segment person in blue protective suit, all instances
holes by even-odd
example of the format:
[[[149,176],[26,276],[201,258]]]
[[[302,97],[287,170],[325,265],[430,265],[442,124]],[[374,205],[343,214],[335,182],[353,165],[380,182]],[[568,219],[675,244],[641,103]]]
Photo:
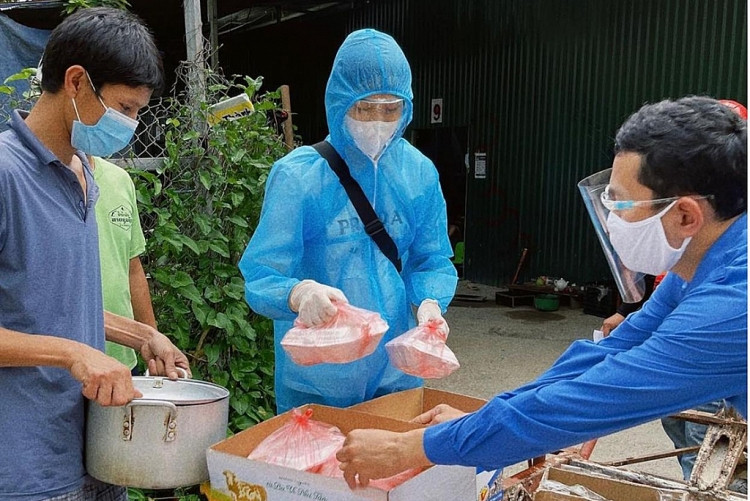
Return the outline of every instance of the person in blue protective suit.
[[[742,415],[747,416],[747,135],[746,122],[718,101],[701,97],[689,97],[644,106],[624,123],[616,135],[616,155],[611,170],[597,174],[603,181],[596,197],[604,212],[610,241],[623,264],[632,271],[654,274],[670,270],[648,301],[599,343],[579,339],[539,378],[511,392],[498,395],[476,413],[464,414],[442,404],[415,419],[429,427],[400,434],[381,430],[353,430],[337,455],[349,486],[367,485],[370,479],[386,477],[408,468],[432,464],[460,464],[495,469],[602,436],[708,402],[724,399]]]
[[[396,245],[403,267],[400,273],[367,233],[335,172],[314,148],[303,145],[276,162],[269,175],[260,222],[238,266],[245,279],[246,300],[253,310],[274,320],[275,342],[275,393],[279,413],[307,402],[345,407],[388,393],[420,386],[423,380],[405,374],[390,365],[384,344],[416,325],[411,305],[418,306],[417,318],[420,323],[435,319],[446,325],[442,315],[455,292],[457,277],[447,232],[446,208],[435,168],[431,161],[401,137],[412,116],[411,70],[403,52],[392,37],[369,28],[350,33],[336,55],[324,97],[330,134],[327,139],[345,162]],[[368,357],[346,364],[294,365],[279,344],[297,316],[306,326],[320,326],[335,315],[334,301],[349,301],[352,305],[380,313],[390,326],[377,349]]]

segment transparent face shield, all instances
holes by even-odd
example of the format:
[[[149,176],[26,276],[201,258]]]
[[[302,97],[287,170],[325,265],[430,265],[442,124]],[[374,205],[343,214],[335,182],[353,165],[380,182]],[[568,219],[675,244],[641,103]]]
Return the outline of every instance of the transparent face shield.
[[[624,265],[611,244],[607,227],[607,220],[609,211],[602,202],[602,194],[609,183],[612,171],[610,168],[587,177],[577,184],[600,243],[622,299],[626,303],[637,303],[644,297],[645,291],[644,273],[632,271]]]

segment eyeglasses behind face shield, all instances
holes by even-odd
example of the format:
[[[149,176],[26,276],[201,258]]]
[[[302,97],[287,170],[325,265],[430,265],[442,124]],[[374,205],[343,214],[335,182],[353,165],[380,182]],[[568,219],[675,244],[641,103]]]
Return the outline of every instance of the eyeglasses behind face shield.
[[[644,200],[616,200],[611,197],[609,189],[609,184],[607,184],[602,191],[600,197],[600,201],[605,208],[610,211],[621,211],[643,206],[665,204],[681,198],[682,197],[672,197]]]
[[[366,98],[356,101],[352,108],[352,112],[356,118],[372,120],[389,121],[395,121],[401,118],[404,108],[404,100],[399,98]]]

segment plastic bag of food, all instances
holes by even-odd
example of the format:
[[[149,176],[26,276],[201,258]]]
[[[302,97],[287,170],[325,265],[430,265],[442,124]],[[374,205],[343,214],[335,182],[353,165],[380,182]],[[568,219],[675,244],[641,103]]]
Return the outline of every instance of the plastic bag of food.
[[[431,320],[424,325],[420,325],[388,342],[385,346],[392,365],[404,372],[411,375],[423,378],[439,378],[446,377],[460,367],[459,363],[455,355],[446,344],[447,335],[442,328],[443,323],[438,320]]]
[[[398,486],[422,472],[425,468],[411,468],[413,469],[406,470],[393,476],[381,479],[371,480],[369,484],[371,486],[387,492]]]
[[[252,451],[248,458],[294,469],[336,478],[344,478],[336,454],[344,444],[345,438],[338,427],[311,419],[313,412],[309,407],[303,412],[298,409],[292,409],[289,421],[267,437]],[[405,471],[391,477],[370,481],[371,486],[387,491],[397,486],[420,473],[424,469],[418,468]]]
[[[293,409],[289,421],[267,437],[253,450],[247,458],[298,470],[316,472],[330,459],[343,444],[345,437],[336,426],[311,419],[313,411],[309,408],[302,412],[298,409]]]
[[[363,358],[374,351],[388,328],[387,324],[378,313],[358,308],[344,302],[334,302],[338,313],[326,324],[316,327],[306,327],[296,319],[293,327],[282,338],[281,345],[294,363],[304,366],[326,363],[347,363]]]
[[[414,468],[402,472],[390,477],[379,479],[371,480],[369,484],[370,486],[387,492],[420,473],[425,468]],[[340,468],[340,462],[338,461],[335,452],[315,470],[307,470],[315,473],[334,478],[343,478],[343,472]],[[341,441],[336,449],[336,453],[343,445],[344,438],[342,434]]]

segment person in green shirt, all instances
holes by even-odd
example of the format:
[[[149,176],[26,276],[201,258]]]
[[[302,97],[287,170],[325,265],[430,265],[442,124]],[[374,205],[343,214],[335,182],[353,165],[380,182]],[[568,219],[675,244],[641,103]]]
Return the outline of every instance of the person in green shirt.
[[[145,240],[140,223],[133,181],[125,170],[102,158],[89,156],[89,160],[100,194],[95,210],[98,230],[104,310],[144,323],[156,329],[156,323],[146,276],[139,257],[145,250]],[[133,349],[119,344],[106,341],[106,353],[133,370],[137,364],[137,356]]]

